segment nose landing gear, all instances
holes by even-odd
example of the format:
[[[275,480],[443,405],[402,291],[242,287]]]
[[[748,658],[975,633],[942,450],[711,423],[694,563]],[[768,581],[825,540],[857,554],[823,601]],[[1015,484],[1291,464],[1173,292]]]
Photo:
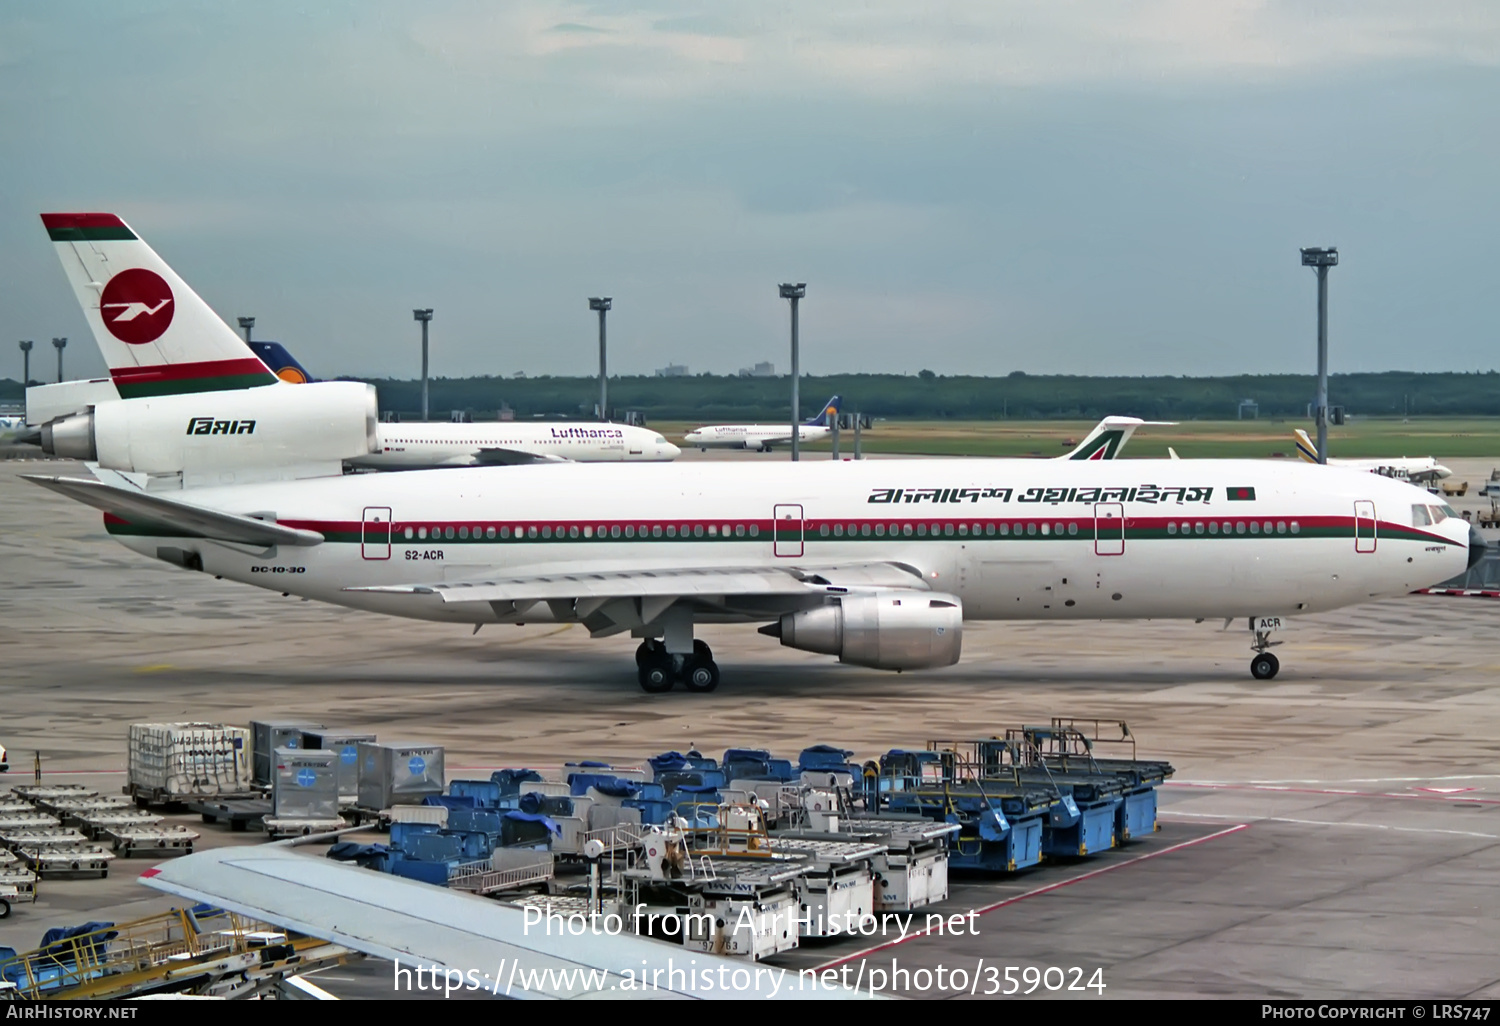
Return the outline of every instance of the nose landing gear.
[[[1251,618],[1251,624],[1256,636],[1251,648],[1256,654],[1251,663],[1251,673],[1256,680],[1269,680],[1275,677],[1279,671],[1280,666],[1278,658],[1268,650],[1272,647],[1283,643],[1270,640],[1270,631],[1255,618]]]
[[[720,672],[706,643],[700,640],[694,640],[692,654],[674,655],[668,652],[660,639],[646,639],[637,650],[638,679],[642,689],[648,693],[663,693],[671,690],[679,680],[687,691],[703,693],[714,691],[720,682]]]

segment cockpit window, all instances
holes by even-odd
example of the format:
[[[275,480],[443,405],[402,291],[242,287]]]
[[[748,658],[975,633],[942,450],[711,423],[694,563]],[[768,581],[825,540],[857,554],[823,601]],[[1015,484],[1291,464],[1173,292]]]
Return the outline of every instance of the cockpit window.
[[[1412,504],[1412,525],[1415,527],[1421,527],[1430,526],[1433,522],[1428,506],[1420,504]]]
[[[663,437],[665,436],[657,435],[654,440],[655,444],[666,444],[666,439]]]

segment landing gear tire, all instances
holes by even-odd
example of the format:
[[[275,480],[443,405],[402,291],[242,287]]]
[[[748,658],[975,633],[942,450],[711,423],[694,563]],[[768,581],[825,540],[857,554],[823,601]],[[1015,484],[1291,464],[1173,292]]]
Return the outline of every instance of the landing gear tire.
[[[1275,677],[1279,671],[1279,661],[1275,655],[1268,652],[1257,655],[1252,661],[1251,666],[1252,676],[1258,680],[1269,680]]]
[[[3,899],[0,899],[0,919],[8,918],[11,914],[11,906],[9,902]]]
[[[711,692],[717,688],[720,680],[720,671],[715,662],[709,657],[704,656],[695,651],[694,655],[685,662],[682,672],[682,680],[686,690],[701,693]]]
[[[642,690],[648,693],[663,693],[671,690],[675,683],[675,676],[670,658],[668,660],[648,663],[638,668],[638,679]]]

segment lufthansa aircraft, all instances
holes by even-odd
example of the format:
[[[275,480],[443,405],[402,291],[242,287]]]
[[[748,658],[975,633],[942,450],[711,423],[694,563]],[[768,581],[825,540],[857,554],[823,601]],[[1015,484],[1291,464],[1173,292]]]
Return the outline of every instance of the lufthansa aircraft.
[[[717,448],[744,449],[770,452],[773,446],[790,444],[792,437],[791,425],[742,424],[738,425],[710,425],[701,427],[687,433],[684,437],[685,444],[698,447],[705,451],[710,447]],[[840,396],[833,396],[820,408],[820,412],[800,425],[796,433],[800,445],[823,440],[830,435],[833,419],[839,414]]]
[[[348,382],[312,382],[309,375],[278,343],[245,344],[122,219],[110,214],[43,214],[43,220],[109,369],[116,393],[126,404],[94,404],[94,414],[76,411],[83,416],[137,421],[165,411],[175,425],[178,407],[186,402],[199,417],[192,432],[229,424],[262,442],[277,423],[294,426],[289,436],[275,444],[275,454],[292,467],[316,463],[315,473],[325,473],[329,456],[336,451],[345,466],[380,470],[506,464],[546,461],[625,462],[672,460],[681,451],[655,431],[629,425],[606,423],[383,423],[373,416],[374,395],[369,386]],[[371,419],[359,438],[317,440],[320,407],[370,406]],[[187,486],[214,476],[214,468],[194,466],[179,480]],[[43,446],[51,452],[56,430],[42,432]],[[136,431],[127,443],[143,449],[149,443]],[[214,392],[221,404],[191,397]],[[296,436],[303,428],[310,432],[299,447]]]

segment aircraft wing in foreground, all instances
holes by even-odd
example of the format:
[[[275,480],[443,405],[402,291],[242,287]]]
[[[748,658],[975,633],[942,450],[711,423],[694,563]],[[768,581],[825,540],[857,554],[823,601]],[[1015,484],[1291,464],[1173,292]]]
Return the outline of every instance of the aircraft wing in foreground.
[[[523,909],[476,896],[301,854],[285,844],[211,849],[172,860],[142,874],[141,882],[154,889],[206,903],[393,962],[393,980],[413,978],[419,965],[433,982],[457,980],[463,989],[519,998],[578,998],[789,999],[870,997],[850,988],[824,988],[793,970],[692,952],[680,946],[623,932],[587,931],[580,937],[528,921]],[[410,970],[409,977],[394,977],[397,968]]]

